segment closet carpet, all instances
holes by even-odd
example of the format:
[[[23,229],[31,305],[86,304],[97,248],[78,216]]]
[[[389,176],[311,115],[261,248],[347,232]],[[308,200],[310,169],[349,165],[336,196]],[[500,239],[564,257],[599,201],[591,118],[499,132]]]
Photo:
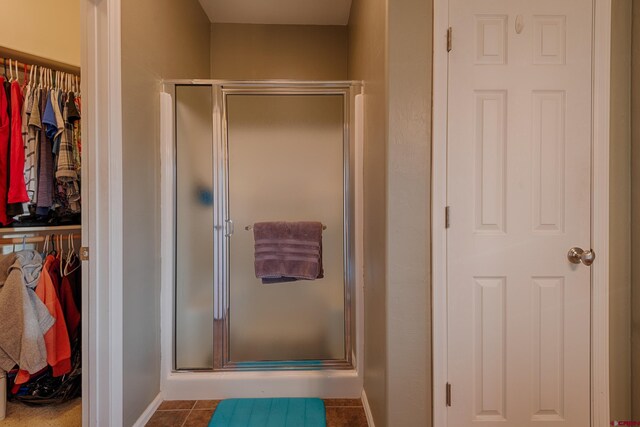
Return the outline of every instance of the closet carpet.
[[[210,400],[206,401],[164,401],[146,425],[146,427],[207,427],[210,420],[219,402],[218,400]],[[364,410],[360,399],[324,399],[327,419],[327,427],[368,427]]]
[[[1,427],[82,427],[82,398],[78,398],[63,404],[38,407],[31,407],[20,403],[12,402],[7,402],[7,407],[6,418],[0,422]]]

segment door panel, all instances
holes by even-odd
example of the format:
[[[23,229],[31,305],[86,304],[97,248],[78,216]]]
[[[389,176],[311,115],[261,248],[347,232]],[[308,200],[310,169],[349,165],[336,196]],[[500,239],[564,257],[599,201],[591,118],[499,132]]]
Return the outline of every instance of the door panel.
[[[229,262],[230,316],[229,337],[230,361],[237,362],[303,360],[339,360],[345,357],[344,183],[344,99],[342,95],[264,95],[230,94],[227,98],[229,218],[235,222],[235,232],[229,237]],[[326,225],[322,241],[324,277],[315,280],[266,285],[255,277],[253,232],[244,228],[260,221],[318,221]]]
[[[452,405],[448,411],[449,426],[461,427],[475,425],[514,427],[546,425],[580,427],[589,426],[590,406],[589,370],[590,274],[588,266],[570,264],[565,255],[571,246],[590,247],[591,97],[592,4],[588,1],[454,0],[450,1],[450,23],[453,30],[453,48],[449,55],[448,204],[451,209],[451,225],[448,231],[448,378],[452,386]]]

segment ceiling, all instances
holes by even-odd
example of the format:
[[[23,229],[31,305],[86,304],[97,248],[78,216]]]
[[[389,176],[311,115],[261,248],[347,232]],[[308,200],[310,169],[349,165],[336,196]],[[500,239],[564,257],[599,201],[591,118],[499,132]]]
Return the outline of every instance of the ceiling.
[[[211,22],[216,23],[282,24],[321,25],[347,25],[351,6],[351,0],[199,0]]]

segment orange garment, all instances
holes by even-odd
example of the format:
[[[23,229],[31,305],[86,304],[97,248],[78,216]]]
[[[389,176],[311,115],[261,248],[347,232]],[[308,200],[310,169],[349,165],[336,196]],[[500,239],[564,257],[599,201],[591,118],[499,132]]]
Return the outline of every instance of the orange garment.
[[[50,264],[55,261],[55,257],[48,255],[45,261],[38,284],[35,290],[36,294],[43,302],[52,316],[56,319],[55,323],[44,336],[47,353],[47,362],[52,368],[54,378],[71,372],[71,350],[69,337],[62,308],[49,271]]]

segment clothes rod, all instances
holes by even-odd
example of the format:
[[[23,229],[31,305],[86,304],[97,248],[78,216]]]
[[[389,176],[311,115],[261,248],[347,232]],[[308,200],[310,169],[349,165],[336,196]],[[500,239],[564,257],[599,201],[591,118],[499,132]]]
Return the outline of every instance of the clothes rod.
[[[253,229],[253,226],[252,225],[248,225],[243,228],[247,231],[249,231]],[[323,230],[326,230],[327,228],[327,226],[323,224],[322,227]]]
[[[19,62],[19,66],[21,71],[25,64],[28,67],[35,65],[50,69],[80,76],[81,72],[80,67],[34,55],[8,48],[0,46],[0,58],[16,60]]]
[[[45,242],[47,236],[39,236],[31,237],[23,236],[25,237],[0,238],[0,245],[15,245],[24,243],[25,244],[36,243],[40,243]],[[81,234],[72,234],[72,238],[77,239],[81,238]],[[68,238],[68,235],[63,235],[63,237]]]
[[[81,225],[56,225],[54,226],[40,226],[18,227],[14,227],[0,228],[0,236],[7,235],[22,235],[28,233],[30,234],[35,233],[60,234],[64,232],[73,231],[81,231]]]

